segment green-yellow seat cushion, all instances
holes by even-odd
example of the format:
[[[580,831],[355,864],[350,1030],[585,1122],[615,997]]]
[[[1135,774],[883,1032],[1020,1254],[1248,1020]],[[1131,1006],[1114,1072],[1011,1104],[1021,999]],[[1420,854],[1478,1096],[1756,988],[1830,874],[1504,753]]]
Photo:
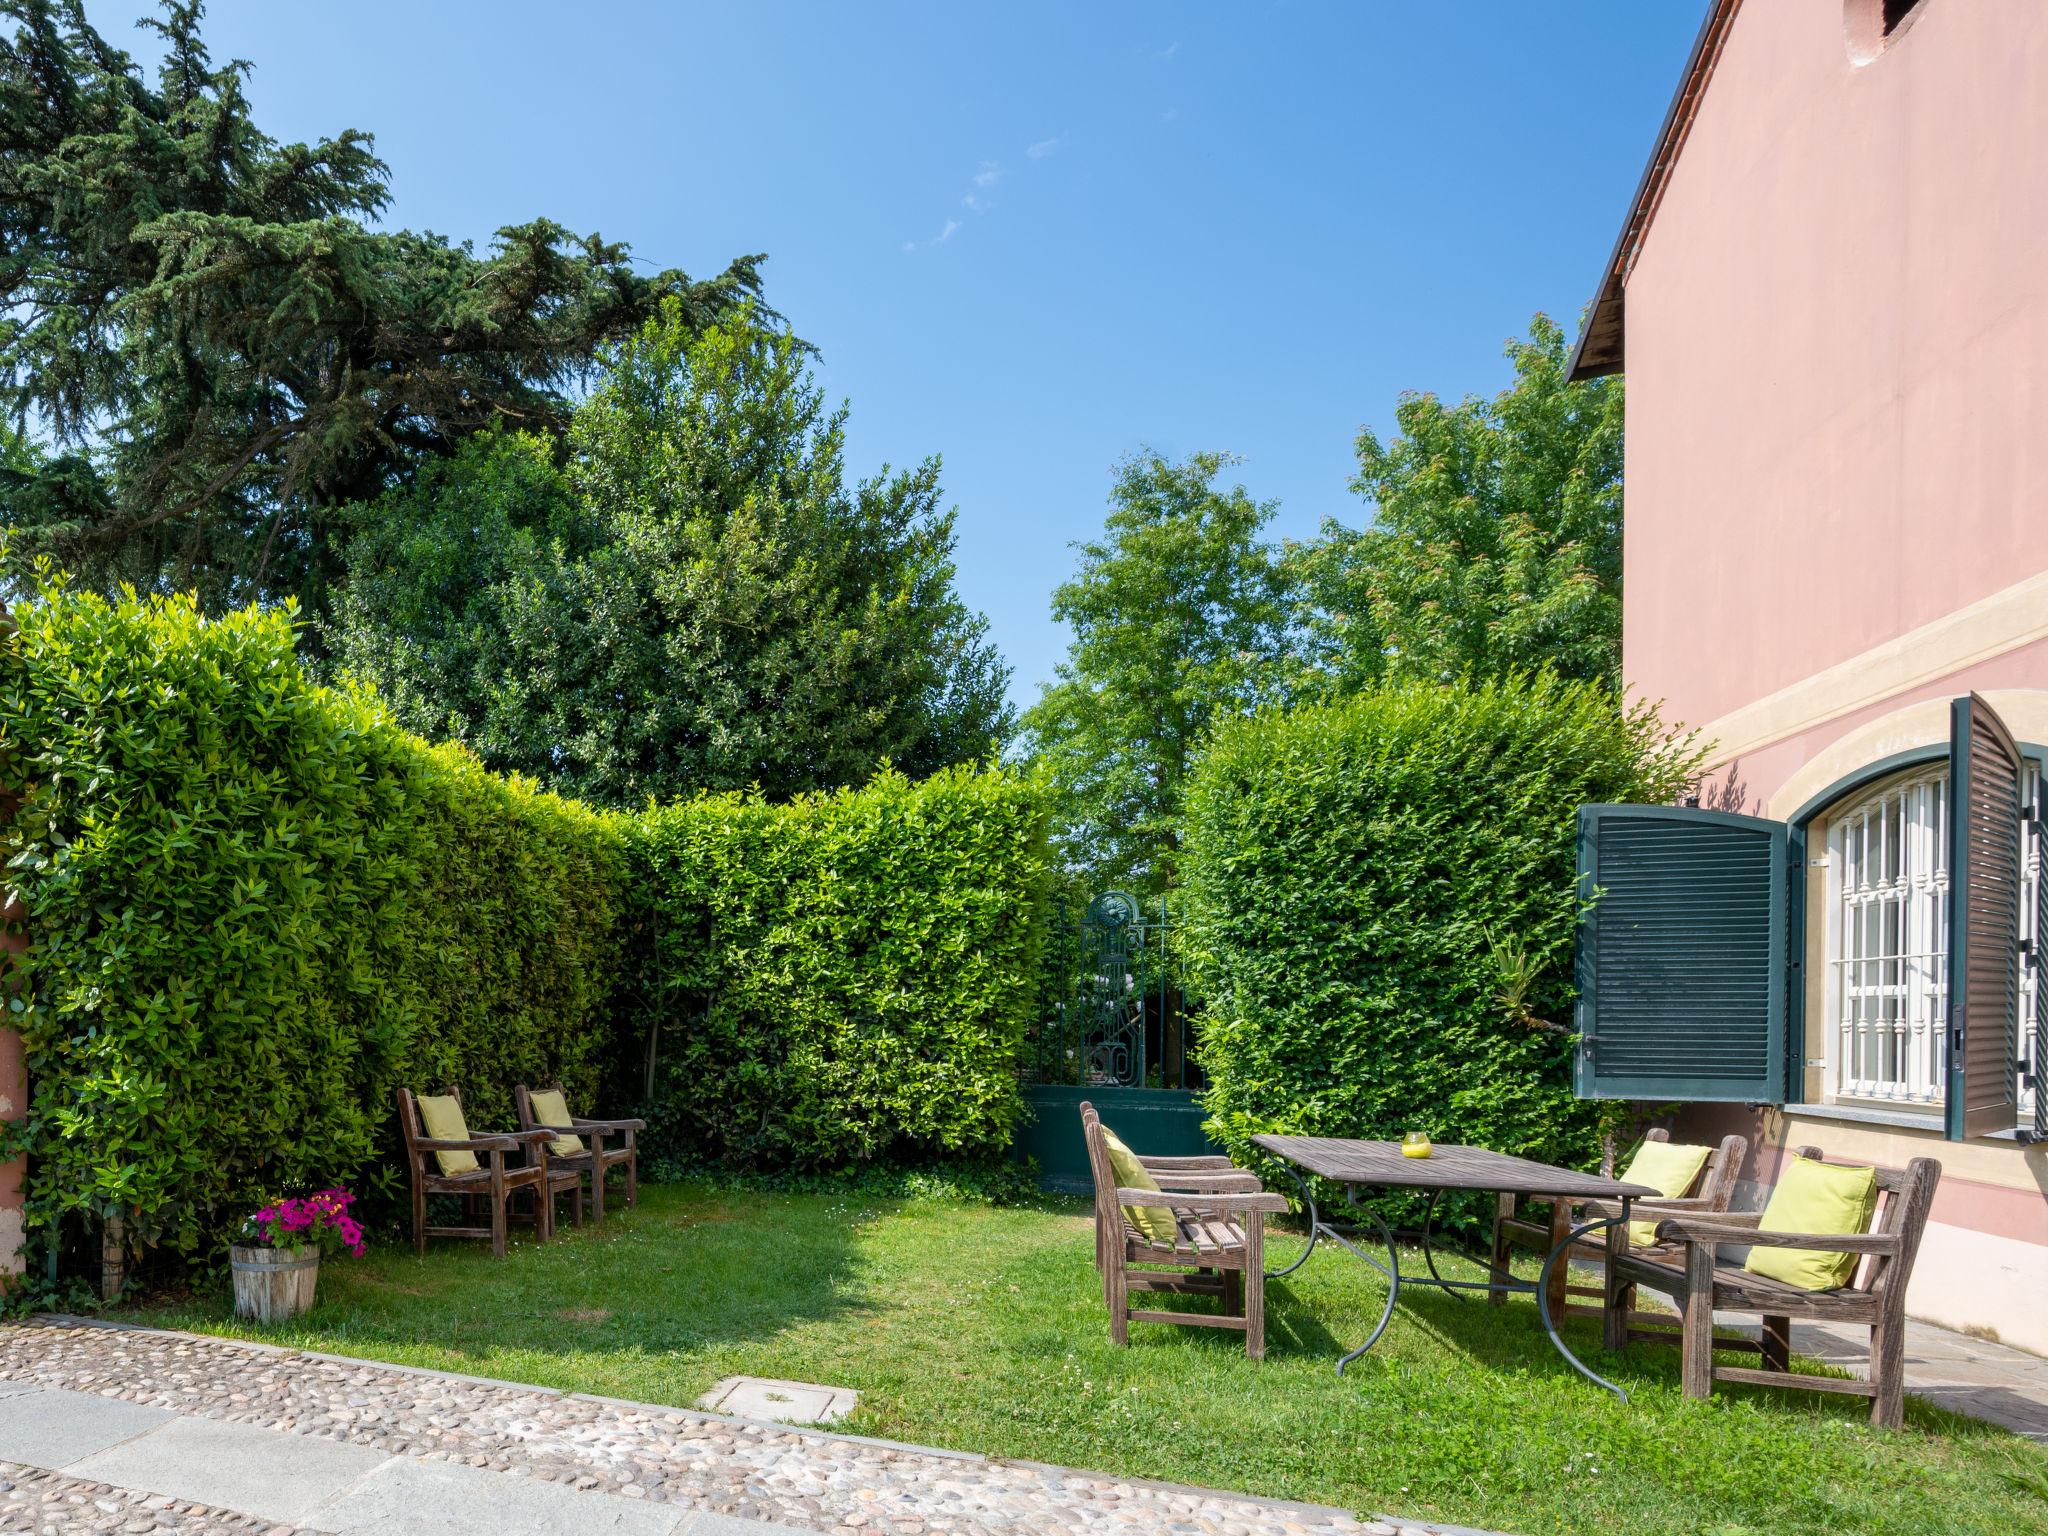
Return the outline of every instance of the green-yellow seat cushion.
[[[418,1095],[417,1102],[426,1138],[432,1140],[467,1141],[470,1137],[458,1098],[452,1096]],[[453,1175],[477,1170],[480,1166],[474,1152],[440,1150],[435,1153],[442,1175]]]
[[[570,1125],[573,1119],[566,1105],[565,1095],[558,1090],[529,1093],[529,1102],[536,1125],[543,1127]],[[565,1157],[580,1155],[587,1149],[580,1135],[566,1134],[555,1137],[548,1147],[551,1156]]]
[[[1798,1232],[1851,1235],[1867,1232],[1877,1204],[1875,1168],[1828,1165],[1808,1158],[1792,1158],[1785,1164],[1758,1223],[1759,1231]],[[1752,1247],[1744,1269],[1805,1290],[1822,1291],[1837,1288],[1849,1281],[1858,1256],[1825,1250]]]
[[[1105,1125],[1101,1128],[1116,1187],[1157,1191],[1159,1187],[1155,1179],[1123,1142]],[[1123,1213],[1132,1226],[1150,1241],[1162,1245],[1171,1245],[1177,1235],[1177,1222],[1171,1210],[1165,1207],[1124,1205]]]
[[[1710,1155],[1711,1148],[1652,1140],[1643,1142],[1620,1176],[1621,1181],[1655,1188],[1663,1197],[1676,1199],[1685,1196]],[[1655,1220],[1642,1220],[1629,1223],[1629,1237],[1632,1245],[1649,1246],[1655,1243]]]

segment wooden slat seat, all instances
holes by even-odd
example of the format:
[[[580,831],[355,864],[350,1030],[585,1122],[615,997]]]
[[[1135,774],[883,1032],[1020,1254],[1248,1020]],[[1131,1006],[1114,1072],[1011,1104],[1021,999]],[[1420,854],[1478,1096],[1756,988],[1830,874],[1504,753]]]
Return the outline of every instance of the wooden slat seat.
[[[1905,1295],[1942,1166],[1925,1157],[1912,1159],[1904,1171],[1877,1169],[1878,1205],[1868,1232],[1848,1235],[1762,1231],[1759,1213],[1681,1214],[1660,1219],[1656,1232],[1661,1247],[1681,1255],[1676,1263],[1643,1250],[1630,1250],[1610,1232],[1606,1280],[1606,1343],[1612,1349],[1637,1341],[1676,1343],[1682,1351],[1682,1382],[1686,1396],[1707,1397],[1716,1381],[1761,1384],[1870,1397],[1872,1423],[1894,1429],[1903,1421]],[[1790,1371],[1790,1324],[1796,1316],[1871,1328],[1870,1366],[1862,1380],[1800,1375]],[[1832,1290],[1813,1292],[1750,1271],[1719,1256],[1722,1244],[1823,1250],[1859,1255],[1848,1283]],[[1714,1311],[1752,1312],[1762,1319],[1758,1339],[1716,1338]],[[1635,1288],[1647,1287],[1671,1298],[1679,1310],[1675,1318],[1634,1309]],[[1729,1350],[1756,1353],[1763,1369],[1717,1365],[1713,1354]],[[1800,1147],[1793,1156],[1819,1160],[1818,1148]]]
[[[1138,1158],[1160,1189],[1118,1188],[1109,1162],[1101,1121],[1090,1103],[1080,1107],[1096,1198],[1096,1256],[1111,1316],[1111,1335],[1116,1344],[1127,1344],[1130,1321],[1206,1326],[1245,1332],[1247,1352],[1255,1360],[1264,1354],[1263,1218],[1289,1209],[1284,1198],[1266,1193],[1255,1175],[1220,1157]],[[1221,1314],[1132,1309],[1128,1303],[1132,1291],[1215,1296],[1222,1302]],[[1125,1206],[1163,1207],[1173,1213],[1177,1233],[1171,1244],[1158,1243],[1135,1228],[1124,1213]]]

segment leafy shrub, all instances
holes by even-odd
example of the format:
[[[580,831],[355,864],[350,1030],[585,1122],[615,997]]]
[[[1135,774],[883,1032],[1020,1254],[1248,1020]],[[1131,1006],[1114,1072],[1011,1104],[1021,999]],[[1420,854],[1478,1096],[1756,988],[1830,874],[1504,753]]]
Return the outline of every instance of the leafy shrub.
[[[489,774],[460,749],[430,747],[395,728],[372,696],[316,686],[296,662],[291,612],[249,609],[209,622],[187,598],[97,598],[46,581],[19,610],[0,656],[0,770],[24,795],[5,836],[11,883],[25,905],[29,940],[8,1005],[24,1043],[32,1088],[28,1116],[0,1131],[0,1156],[28,1152],[30,1240],[47,1245],[64,1217],[120,1218],[133,1238],[195,1252],[255,1197],[370,1175],[390,1184],[394,1085],[460,1082],[482,1126],[509,1119],[511,1083],[565,1077],[574,1092],[593,1087],[606,1043],[622,877],[616,832],[596,813]]]
[[[1416,1126],[1443,1140],[1581,1166],[1597,1158],[1600,1109],[1571,1094],[1570,973],[1576,916],[1575,813],[1583,801],[1673,802],[1698,768],[1687,742],[1660,751],[1662,733],[1652,708],[1620,706],[1605,688],[1538,675],[1471,686],[1399,685],[1331,705],[1241,718],[1218,730],[1191,779],[1185,830],[1190,962],[1207,1003],[1202,1050],[1211,1131],[1241,1158],[1261,1131],[1388,1139]]]
[[[734,794],[703,797],[647,811],[626,826],[636,902],[647,926],[639,1059],[651,1064],[649,1156],[696,1164],[804,1169],[973,1154],[1003,1147],[1020,1106],[1018,1058],[1031,1006],[1045,874],[1045,817],[1040,786],[1006,771],[950,768],[919,784],[887,771],[864,787],[773,804]]]

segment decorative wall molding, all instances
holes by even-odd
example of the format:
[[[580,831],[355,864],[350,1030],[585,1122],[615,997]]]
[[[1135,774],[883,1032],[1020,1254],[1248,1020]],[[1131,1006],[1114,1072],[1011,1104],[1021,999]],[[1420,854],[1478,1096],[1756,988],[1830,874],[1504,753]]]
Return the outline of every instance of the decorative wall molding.
[[[2048,571],[2044,571],[1816,673],[1700,727],[1700,735],[1715,742],[1715,763],[1723,765],[1799,732],[1855,712],[1989,658],[2048,637]]]

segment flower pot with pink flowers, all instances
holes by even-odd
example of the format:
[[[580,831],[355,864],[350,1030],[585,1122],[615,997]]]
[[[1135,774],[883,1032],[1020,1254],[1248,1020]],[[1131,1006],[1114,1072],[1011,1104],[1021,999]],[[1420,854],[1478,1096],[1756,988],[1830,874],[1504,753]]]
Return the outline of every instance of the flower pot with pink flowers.
[[[354,1197],[342,1188],[330,1188],[305,1197],[274,1200],[257,1211],[245,1222],[241,1239],[230,1248],[236,1315],[264,1323],[282,1323],[307,1311],[314,1304],[320,1259],[324,1247],[337,1247],[357,1256],[364,1250],[362,1226],[348,1213]]]

